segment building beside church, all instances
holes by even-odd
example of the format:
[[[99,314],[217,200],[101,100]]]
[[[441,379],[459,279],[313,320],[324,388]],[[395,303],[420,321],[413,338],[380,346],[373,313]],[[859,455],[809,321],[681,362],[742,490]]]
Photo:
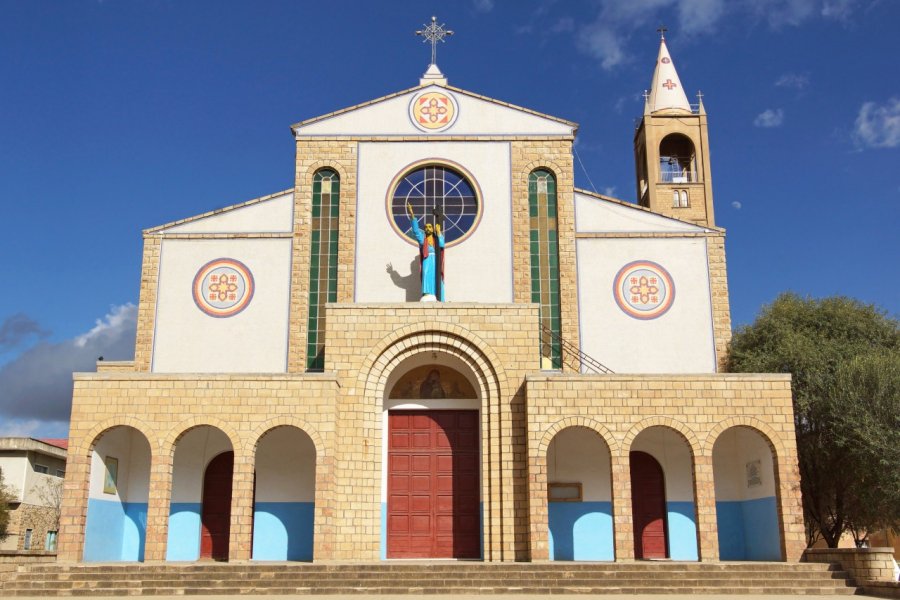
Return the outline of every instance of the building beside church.
[[[296,124],[296,184],[290,189],[145,231],[135,360],[97,363],[97,372],[75,374],[68,471],[59,546],[60,561],[262,560],[374,561],[404,558],[459,558],[501,561],[674,559],[679,560],[798,560],[805,546],[789,375],[723,373],[730,323],[723,229],[715,226],[706,110],[689,104],[663,39],[641,123],[634,133],[637,204],[574,188],[575,123],[453,87],[433,63],[415,87]],[[436,269],[446,301],[423,301],[419,261],[442,246],[445,259]],[[421,249],[411,221],[443,227]]]

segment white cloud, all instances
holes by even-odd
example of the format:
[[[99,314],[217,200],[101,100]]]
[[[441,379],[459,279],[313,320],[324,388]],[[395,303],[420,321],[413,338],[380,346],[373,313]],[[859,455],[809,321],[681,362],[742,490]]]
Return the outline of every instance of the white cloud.
[[[773,128],[781,126],[784,121],[784,110],[779,108],[777,109],[767,109],[756,117],[754,121],[754,126],[765,128]]]
[[[136,325],[137,308],[131,303],[115,307],[89,331],[70,340],[57,343],[40,343],[30,348],[0,368],[0,420],[7,429],[12,422],[23,431],[30,430],[30,421],[47,422],[54,422],[58,425],[69,419],[72,391],[72,373],[78,371],[93,371],[98,357],[102,356],[108,360],[130,359],[133,355]]]
[[[45,337],[50,333],[45,330],[35,321],[23,313],[17,313],[5,319],[0,326],[0,353],[8,351],[21,345],[27,341],[36,337]]]
[[[473,0],[473,6],[477,12],[489,12],[493,10],[494,6],[494,0]]]
[[[806,74],[789,73],[782,74],[775,82],[775,86],[801,90],[805,89],[809,84],[809,76]]]
[[[874,102],[865,102],[861,107],[854,126],[853,138],[859,148],[895,148],[900,146],[900,98],[892,98],[883,105],[879,105]]]
[[[742,207],[742,203],[738,201],[732,201],[731,204],[732,208],[736,210],[740,210]]]
[[[708,33],[714,32],[718,22],[724,14],[724,0],[681,0],[678,5],[678,17],[679,31],[689,35]]]
[[[616,187],[614,186],[608,186],[603,189],[603,190],[602,194],[607,196],[614,197],[616,192]]]

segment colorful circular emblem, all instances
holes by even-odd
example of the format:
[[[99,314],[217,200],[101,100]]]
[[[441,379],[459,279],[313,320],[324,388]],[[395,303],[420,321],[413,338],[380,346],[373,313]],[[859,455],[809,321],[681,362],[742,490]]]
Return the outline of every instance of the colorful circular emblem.
[[[200,310],[213,317],[221,318],[234,316],[246,308],[253,297],[255,286],[252,274],[248,267],[239,261],[228,258],[219,258],[209,262],[199,269],[194,279],[192,288],[194,301]]]
[[[440,131],[448,128],[453,125],[458,115],[457,105],[453,97],[446,93],[438,91],[426,91],[415,95],[409,106],[410,117],[415,125],[420,129],[426,131]]]
[[[670,309],[675,297],[675,288],[671,275],[659,264],[645,260],[638,260],[626,265],[616,274],[613,285],[613,291],[616,302],[625,313],[634,318],[645,320],[654,319],[661,316]]]

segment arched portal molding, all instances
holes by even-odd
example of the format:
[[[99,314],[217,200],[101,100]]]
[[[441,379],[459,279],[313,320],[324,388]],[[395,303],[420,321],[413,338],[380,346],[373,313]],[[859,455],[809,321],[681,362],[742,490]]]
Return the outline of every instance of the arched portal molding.
[[[623,440],[621,447],[621,451],[624,457],[628,455],[635,439],[642,432],[653,427],[663,427],[675,431],[687,444],[691,452],[692,458],[696,458],[703,455],[701,446],[694,432],[684,424],[676,420],[669,417],[659,416],[654,416],[642,420],[633,426],[626,435]]]
[[[561,432],[566,429],[574,427],[586,428],[596,433],[605,443],[609,451],[611,456],[617,455],[619,450],[618,443],[608,429],[601,423],[591,418],[578,416],[571,416],[560,420],[552,424],[545,432],[538,446],[538,451],[541,456],[545,456],[554,437]]]
[[[497,354],[488,344],[466,329],[454,324],[424,322],[406,325],[392,332],[379,341],[363,362],[358,381],[360,388],[380,398],[384,397],[384,388],[388,375],[403,359],[421,352],[434,351],[445,352],[462,360],[472,371],[478,380],[483,404],[489,398],[503,397],[502,392],[508,389],[508,381]]]
[[[341,182],[345,181],[347,177],[347,171],[345,167],[338,162],[333,160],[319,160],[314,162],[307,168],[306,175],[301,184],[302,185],[310,185],[311,187],[312,178],[317,172],[325,170],[332,170],[337,173]]]

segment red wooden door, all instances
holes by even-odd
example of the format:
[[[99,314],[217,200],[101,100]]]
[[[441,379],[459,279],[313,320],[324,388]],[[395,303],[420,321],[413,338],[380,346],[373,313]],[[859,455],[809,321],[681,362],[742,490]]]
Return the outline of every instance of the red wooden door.
[[[632,491],[632,507],[634,531],[635,558],[641,559],[667,558],[666,507],[664,473],[656,459],[644,452],[635,451],[630,453],[630,467]]]
[[[387,558],[480,558],[478,411],[469,410],[413,411],[398,410],[389,412],[387,539]]]
[[[229,451],[218,455],[209,463],[204,474],[201,519],[201,534],[200,559],[227,560],[229,550],[230,516],[232,493],[233,464],[234,456],[233,452]]]

